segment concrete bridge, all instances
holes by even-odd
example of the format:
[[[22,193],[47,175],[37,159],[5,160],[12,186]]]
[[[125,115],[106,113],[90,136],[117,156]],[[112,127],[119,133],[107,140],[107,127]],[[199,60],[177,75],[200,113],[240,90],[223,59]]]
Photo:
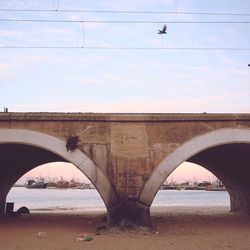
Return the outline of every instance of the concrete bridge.
[[[164,180],[184,161],[197,163],[215,174],[225,185],[230,195],[232,211],[250,212],[250,114],[111,114],[79,113],[0,113],[0,213],[4,212],[6,197],[13,184],[23,175],[33,168],[46,163],[60,161],[72,163],[85,174],[96,187],[106,205],[109,224],[116,224],[122,221],[129,221],[137,224],[150,225],[150,207],[155,196]]]

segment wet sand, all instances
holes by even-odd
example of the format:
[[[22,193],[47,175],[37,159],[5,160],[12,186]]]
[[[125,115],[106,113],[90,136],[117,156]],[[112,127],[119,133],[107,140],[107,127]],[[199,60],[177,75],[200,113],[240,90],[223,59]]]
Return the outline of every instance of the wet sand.
[[[250,216],[228,212],[228,208],[221,207],[207,208],[200,208],[166,207],[151,210],[153,230],[147,230],[143,228],[118,230],[117,228],[109,229],[105,229],[105,212],[65,212],[35,213],[18,217],[0,217],[0,249],[4,250],[15,249],[49,249],[57,250],[80,249],[95,250],[99,249],[106,250],[139,250],[168,249],[172,250],[183,249],[183,250],[229,249],[245,250],[250,249]],[[87,234],[93,237],[93,240],[88,242],[77,242],[76,239],[81,234]],[[38,237],[38,232],[46,232],[45,237]]]

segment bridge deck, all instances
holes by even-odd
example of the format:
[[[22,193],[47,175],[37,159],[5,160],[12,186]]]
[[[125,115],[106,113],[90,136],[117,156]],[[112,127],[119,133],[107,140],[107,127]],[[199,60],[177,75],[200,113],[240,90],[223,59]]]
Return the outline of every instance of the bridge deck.
[[[9,113],[0,113],[0,120],[31,121],[81,121],[120,122],[126,121],[133,122],[178,122],[185,121],[183,122],[196,121],[250,121],[250,114],[245,113],[229,113],[225,114],[221,113],[57,113],[41,112],[35,113],[31,112],[23,113],[7,112]]]

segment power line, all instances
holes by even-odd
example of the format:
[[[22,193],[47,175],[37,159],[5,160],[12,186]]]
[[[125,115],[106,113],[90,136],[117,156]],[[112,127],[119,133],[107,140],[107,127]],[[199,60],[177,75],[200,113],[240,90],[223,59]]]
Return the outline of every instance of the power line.
[[[88,10],[68,9],[0,9],[0,12],[68,12],[89,13],[97,13],[118,14],[167,14],[188,15],[206,15],[227,16],[250,16],[250,13],[237,13],[217,12],[198,12],[178,11],[134,11],[114,10]]]
[[[43,19],[0,19],[0,22],[37,22],[58,23],[107,23],[116,23],[123,24],[121,23],[128,24],[161,24],[165,23],[180,24],[246,24],[250,23],[250,21],[166,21],[168,20],[163,21],[159,21],[141,20],[91,20],[63,20]]]
[[[175,6],[176,14],[178,9],[177,6],[177,0],[175,0]]]
[[[85,48],[86,43],[85,34],[85,30],[84,23],[82,23],[82,46],[84,46]]]
[[[201,51],[250,51],[250,46],[249,48],[245,48],[227,47],[229,48],[221,47],[113,47],[93,46],[0,46],[0,49],[72,49],[101,50],[185,50],[190,51],[194,50]]]

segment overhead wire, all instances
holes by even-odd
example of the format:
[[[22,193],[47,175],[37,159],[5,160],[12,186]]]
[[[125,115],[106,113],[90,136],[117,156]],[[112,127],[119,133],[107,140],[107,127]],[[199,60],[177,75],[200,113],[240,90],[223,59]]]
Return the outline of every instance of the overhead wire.
[[[163,23],[171,24],[169,23],[176,24],[249,24],[250,21],[168,21],[160,20],[156,21],[146,20],[67,20],[45,19],[0,19],[0,22],[37,22],[60,23],[82,23],[82,41],[81,46],[0,46],[0,49],[64,49],[73,49],[106,50],[205,50],[203,51],[210,50],[244,51],[249,51],[250,48],[238,48],[208,47],[142,47],[113,47],[91,46],[86,46],[85,41],[85,28],[84,23],[98,23],[139,24],[165,24]],[[140,11],[98,10],[81,10],[59,9],[60,5],[60,0],[53,0],[53,10],[43,9],[0,9],[0,12],[64,12],[73,12],[96,13],[107,13],[130,14],[168,14],[201,15],[210,15],[233,16],[250,16],[250,13],[228,13],[206,12],[187,12],[177,11],[177,4],[175,0],[176,11]]]
[[[190,50],[219,51],[250,51],[250,46],[249,48],[245,48],[227,47],[229,48],[221,47],[113,47],[93,46],[0,46],[0,49],[76,49],[97,50],[188,50],[186,51]]]
[[[82,22],[82,45],[84,48],[86,44],[85,40],[86,42],[85,35],[85,31],[84,22]]]
[[[177,5],[177,0],[175,0],[175,6],[176,14],[178,10]]]
[[[71,9],[59,9],[59,5],[58,3],[58,8],[50,9],[0,9],[0,12],[60,12],[64,13],[63,12],[67,13],[68,12],[89,13],[96,13],[117,14],[167,14],[188,15],[206,15],[225,16],[250,16],[250,13],[238,13],[218,12],[199,12],[179,11],[168,11],[136,11],[116,10],[91,10]]]
[[[38,22],[59,23],[83,23],[81,22],[89,23],[115,23],[122,24],[120,23],[129,24],[162,24],[166,23],[179,24],[246,24],[250,23],[250,21],[174,21],[162,20],[158,21],[142,20],[69,20],[43,19],[0,19],[0,22]]]
[[[152,23],[157,24],[170,23],[183,24],[187,23],[188,24],[216,24],[249,24],[250,21],[135,21],[137,20],[132,21],[112,20],[108,21],[96,20],[62,20],[40,19],[0,19],[0,22],[34,22],[65,23],[78,23],[82,24],[82,42],[80,47],[78,46],[0,46],[1,49],[5,48],[8,49],[78,49],[82,48],[92,50],[90,49],[105,50],[228,50],[249,51],[250,48],[221,48],[223,47],[218,48],[206,47],[202,48],[196,47],[182,47],[178,48],[158,47],[102,47],[96,46],[92,47],[92,46],[87,47],[86,44],[85,32],[85,28],[84,24],[87,23],[127,23],[131,24],[135,23],[140,24]]]

